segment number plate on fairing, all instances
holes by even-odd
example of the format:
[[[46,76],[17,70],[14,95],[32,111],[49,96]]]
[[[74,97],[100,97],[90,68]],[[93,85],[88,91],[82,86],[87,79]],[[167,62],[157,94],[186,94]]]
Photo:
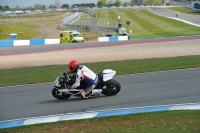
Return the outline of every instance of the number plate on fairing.
[[[54,83],[54,86],[58,87],[62,87],[61,86],[58,80],[60,77],[61,76],[57,77],[57,78]]]

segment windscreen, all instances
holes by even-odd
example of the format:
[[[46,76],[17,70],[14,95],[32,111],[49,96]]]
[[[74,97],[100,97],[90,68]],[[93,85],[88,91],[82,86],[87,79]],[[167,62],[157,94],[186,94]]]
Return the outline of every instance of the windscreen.
[[[75,37],[81,37],[81,35],[79,34],[72,34],[74,38]]]

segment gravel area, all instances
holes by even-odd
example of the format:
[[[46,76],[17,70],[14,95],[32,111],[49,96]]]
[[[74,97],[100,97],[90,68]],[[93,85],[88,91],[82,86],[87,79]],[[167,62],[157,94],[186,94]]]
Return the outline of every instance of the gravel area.
[[[140,44],[136,45],[122,46],[99,48],[80,49],[59,51],[60,52],[49,52],[41,53],[29,54],[10,56],[0,56],[0,69],[4,69],[17,68],[35,66],[49,65],[58,64],[66,64],[71,60],[75,59],[79,61],[81,63],[92,62],[111,61],[122,60],[135,59],[156,58],[175,57],[179,56],[196,55],[200,55],[200,46],[199,42],[200,40],[187,40],[189,41],[166,42],[151,44]]]

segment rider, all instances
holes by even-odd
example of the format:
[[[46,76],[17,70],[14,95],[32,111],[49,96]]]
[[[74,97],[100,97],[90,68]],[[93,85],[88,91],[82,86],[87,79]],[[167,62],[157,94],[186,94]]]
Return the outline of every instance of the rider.
[[[177,13],[176,11],[176,17],[180,16],[179,15],[178,11]]]
[[[69,85],[67,86],[69,90],[70,89],[75,88],[79,86],[81,81],[81,80],[85,82],[87,85],[86,89],[85,87],[84,89],[80,94],[82,98],[87,98],[87,95],[91,93],[96,86],[98,82],[98,75],[96,74],[87,67],[83,65],[79,65],[79,63],[75,60],[71,60],[73,61],[69,62],[69,68],[70,70],[66,73],[76,73],[76,79],[75,83],[71,86]]]

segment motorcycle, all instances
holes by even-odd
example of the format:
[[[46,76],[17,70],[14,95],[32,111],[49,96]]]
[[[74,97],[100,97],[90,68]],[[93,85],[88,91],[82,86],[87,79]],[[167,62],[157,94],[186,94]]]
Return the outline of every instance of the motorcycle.
[[[54,87],[52,91],[52,95],[57,99],[61,100],[63,99],[67,99],[73,96],[81,97],[80,94],[82,91],[87,85],[82,81],[80,82],[80,86],[74,89],[68,89],[67,86],[69,85],[73,85],[75,82],[76,78],[76,74],[75,74],[71,76],[70,75],[66,73],[65,74],[61,73],[56,79],[54,83]],[[99,96],[102,94],[106,96],[112,96],[117,94],[121,90],[121,86],[119,82],[117,80],[113,79],[113,77],[116,73],[116,71],[110,69],[106,69],[104,70],[98,74],[99,78],[99,80],[96,86],[92,92],[85,96]]]

